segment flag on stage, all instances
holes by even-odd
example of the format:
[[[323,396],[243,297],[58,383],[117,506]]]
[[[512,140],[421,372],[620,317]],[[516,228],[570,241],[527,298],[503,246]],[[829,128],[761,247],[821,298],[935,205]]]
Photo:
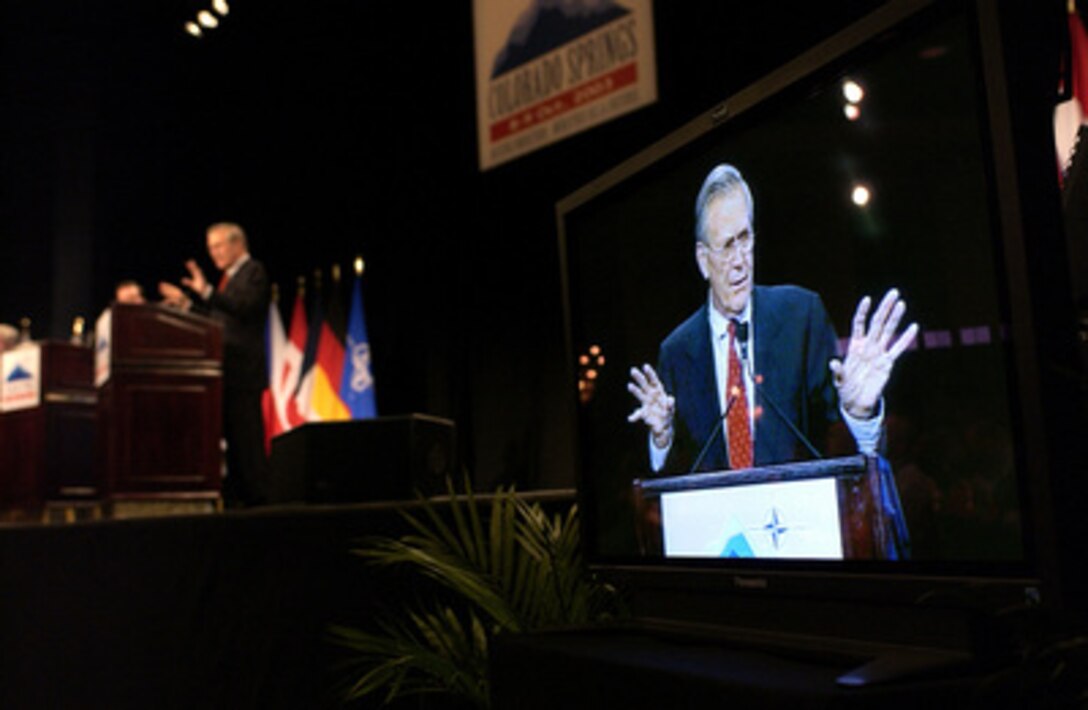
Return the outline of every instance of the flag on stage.
[[[307,320],[305,310],[305,277],[299,277],[297,290],[286,343],[284,349],[281,368],[274,390],[280,393],[279,398],[276,402],[277,406],[283,405],[281,416],[285,432],[307,421],[303,411],[299,407],[295,395],[299,385],[304,352],[307,340]]]
[[[1060,171],[1059,176],[1063,182],[1071,168],[1073,159],[1083,160],[1084,156],[1078,154],[1088,149],[1083,143],[1083,138],[1079,138],[1082,129],[1088,121],[1088,33],[1074,4],[1070,2],[1068,8],[1068,29],[1069,40],[1067,56],[1063,57],[1068,83],[1063,79],[1059,86],[1068,99],[1055,106],[1053,118],[1055,142]]]
[[[312,408],[312,399],[316,374],[316,360],[321,332],[324,319],[321,298],[322,291],[321,287],[320,270],[315,272],[315,292],[312,302],[307,334],[300,370],[299,382],[294,397],[296,409],[305,421],[321,421]]]
[[[264,438],[266,454],[270,453],[271,438],[284,430],[282,421],[279,415],[280,408],[276,402],[278,394],[276,387],[277,374],[282,368],[286,339],[278,302],[278,290],[273,286],[273,294],[269,304],[268,316],[265,333],[266,359],[268,370],[268,386],[262,393],[262,405],[264,429]]]
[[[371,368],[371,356],[363,309],[361,282],[363,263],[360,256],[355,263],[355,272],[347,328],[342,378],[340,384],[340,397],[349,411],[351,419],[371,418],[377,416],[374,383]]]
[[[344,363],[343,322],[342,308],[340,304],[340,274],[338,265],[334,265],[332,269],[333,282],[328,301],[328,307],[321,329],[316,353],[311,408],[318,420],[325,421],[345,420],[350,418],[348,409],[340,398],[339,389]]]

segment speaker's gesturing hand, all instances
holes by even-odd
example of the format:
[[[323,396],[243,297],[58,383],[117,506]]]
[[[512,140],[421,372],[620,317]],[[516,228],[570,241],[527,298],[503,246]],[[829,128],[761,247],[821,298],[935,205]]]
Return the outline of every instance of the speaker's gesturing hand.
[[[846,413],[858,419],[866,419],[872,417],[893,369],[896,360],[914,340],[919,326],[914,322],[897,335],[896,331],[907,307],[896,288],[892,288],[885,295],[867,325],[866,321],[872,301],[869,296],[862,297],[854,316],[848,350],[843,360],[833,359],[830,366],[842,406]]]
[[[649,427],[655,444],[661,450],[671,445],[673,434],[673,419],[675,411],[675,398],[667,393],[653,368],[646,363],[642,368],[632,368],[630,372],[631,380],[626,388],[639,400],[640,406],[628,416],[628,422],[642,421]]]

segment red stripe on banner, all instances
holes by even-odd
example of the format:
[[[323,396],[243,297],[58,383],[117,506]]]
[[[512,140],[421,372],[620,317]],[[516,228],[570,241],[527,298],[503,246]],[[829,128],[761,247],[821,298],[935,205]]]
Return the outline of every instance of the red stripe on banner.
[[[635,83],[637,79],[637,62],[632,62],[610,72],[513,114],[490,126],[490,137],[492,141],[497,141],[533,127]]]

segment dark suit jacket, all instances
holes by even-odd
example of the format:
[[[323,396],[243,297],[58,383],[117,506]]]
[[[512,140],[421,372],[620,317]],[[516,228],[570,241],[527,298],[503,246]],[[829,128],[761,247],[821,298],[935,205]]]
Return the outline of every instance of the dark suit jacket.
[[[267,386],[267,372],[264,336],[270,299],[270,287],[267,272],[261,263],[250,258],[228,282],[223,292],[214,291],[208,299],[194,298],[193,308],[221,322],[224,328],[224,356],[223,365],[224,387],[232,389],[262,389]]]
[[[838,400],[827,363],[836,355],[837,338],[821,300],[815,293],[796,286],[754,287],[752,299],[755,371],[763,380],[756,393],[756,404],[763,410],[754,427],[754,462],[757,466],[809,458],[808,452],[782,419],[784,415],[817,446],[821,446],[829,423],[838,419]],[[667,392],[676,399],[675,439],[662,473],[687,473],[705,443],[721,425],[720,400],[715,375],[708,311],[706,303],[663,341],[659,352],[658,373]],[[728,469],[725,439],[720,433],[699,466],[700,471]],[[781,411],[781,416],[767,400],[772,398]]]

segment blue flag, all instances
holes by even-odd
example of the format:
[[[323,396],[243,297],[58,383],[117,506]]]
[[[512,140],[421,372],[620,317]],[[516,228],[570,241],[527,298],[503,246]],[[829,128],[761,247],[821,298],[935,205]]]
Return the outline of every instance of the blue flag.
[[[345,357],[342,378],[340,385],[340,397],[349,410],[352,419],[371,418],[377,416],[373,377],[371,369],[371,352],[364,318],[361,285],[361,276],[357,274],[354,280],[345,343]]]

